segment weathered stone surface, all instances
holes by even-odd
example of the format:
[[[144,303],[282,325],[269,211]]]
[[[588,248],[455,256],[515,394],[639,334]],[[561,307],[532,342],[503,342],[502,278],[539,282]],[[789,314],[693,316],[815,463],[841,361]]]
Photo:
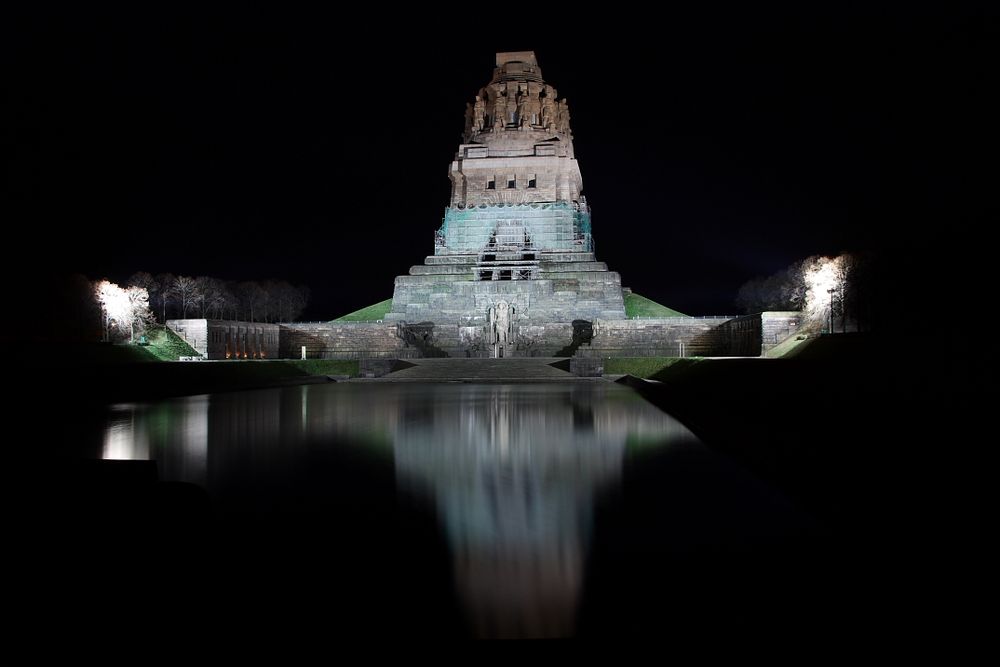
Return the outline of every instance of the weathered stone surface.
[[[634,319],[602,318],[587,320],[538,322],[530,320],[510,322],[509,343],[504,352],[504,357],[574,357],[593,358],[661,356],[757,356],[796,331],[800,313],[761,313],[739,318],[698,318],[686,317]],[[368,323],[358,322],[281,324],[281,356],[298,357],[301,346],[306,346],[308,358],[373,359],[402,359],[444,357],[482,358],[495,356],[495,336],[488,314],[482,318],[470,317],[456,324],[439,324],[428,321],[410,323],[402,322]],[[517,292],[505,294],[506,302],[518,310]]]
[[[281,325],[281,355],[287,357],[298,357],[302,346],[306,347],[306,358],[360,359],[379,358],[403,358],[411,356],[421,356],[415,348],[409,347],[399,335],[395,324],[360,322],[332,322],[328,323],[293,323]]]
[[[670,318],[656,318],[609,320],[595,322],[593,338],[590,345],[581,348],[577,353],[583,356],[606,357],[632,357],[655,356],[680,357],[695,356],[715,356],[719,351],[718,327],[726,322],[728,318],[707,318],[674,317]]]
[[[397,359],[383,359],[367,358],[359,360],[359,376],[363,378],[377,378],[382,377],[398,369],[401,361]]]
[[[581,377],[601,377],[604,372],[604,363],[602,358],[596,357],[586,357],[576,356],[571,358],[570,363],[570,371],[573,375]]]
[[[395,279],[392,308],[381,323],[282,324],[281,355],[297,356],[304,345],[310,358],[387,359],[447,357],[574,357],[581,372],[595,372],[601,358],[619,356],[703,356],[727,354],[760,355],[762,346],[773,345],[794,314],[765,314],[754,319],[700,318],[626,319],[620,276],[595,258],[589,207],[583,193],[582,175],[574,151],[568,102],[544,81],[533,52],[498,53],[493,78],[466,107],[465,134],[449,170],[452,187],[450,200],[434,242],[434,254]]]
[[[279,325],[274,324],[221,320],[197,319],[178,319],[166,321],[167,326],[207,359],[221,359],[236,358],[251,359],[278,358],[280,345]]]
[[[725,322],[718,327],[716,346],[718,355],[733,356],[760,356],[797,331],[803,322],[802,313],[795,311],[766,311],[766,312],[743,316]]]
[[[483,339],[496,356],[531,356],[537,348],[560,349],[572,343],[547,334],[572,329],[572,321],[625,318],[620,277],[594,258],[589,207],[583,194],[582,174],[575,158],[567,102],[559,99],[555,88],[545,83],[533,52],[497,53],[497,66],[489,84],[481,89],[467,108],[466,134],[451,166],[452,195],[435,242],[434,255],[396,279],[392,308],[385,320],[396,323],[431,323],[438,348],[477,357],[483,351]],[[488,321],[491,313],[509,309],[510,335],[499,342]],[[457,348],[453,346],[452,325],[462,329]],[[542,336],[531,326],[559,325]],[[532,331],[532,338],[521,341],[522,332]]]

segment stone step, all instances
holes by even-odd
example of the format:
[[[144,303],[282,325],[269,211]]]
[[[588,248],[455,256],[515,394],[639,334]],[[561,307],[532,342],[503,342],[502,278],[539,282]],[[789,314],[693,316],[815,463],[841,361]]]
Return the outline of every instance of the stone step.
[[[480,382],[484,381],[531,382],[561,382],[582,380],[566,371],[550,365],[561,360],[556,358],[546,357],[522,358],[501,359],[483,358],[443,358],[409,359],[412,366],[389,374],[375,381],[452,382]]]
[[[410,268],[409,275],[453,275],[462,276],[468,279],[474,279],[473,269],[472,265],[462,264],[452,264],[450,265],[435,265],[431,266],[421,265],[415,265]]]

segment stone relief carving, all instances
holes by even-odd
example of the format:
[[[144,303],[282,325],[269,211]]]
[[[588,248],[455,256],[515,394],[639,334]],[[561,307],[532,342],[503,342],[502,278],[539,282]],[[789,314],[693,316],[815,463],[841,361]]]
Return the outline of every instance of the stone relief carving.
[[[526,111],[529,117],[529,124],[533,126],[539,124],[540,118],[540,101],[537,90],[529,88],[527,100],[527,107]]]
[[[558,121],[558,130],[567,135],[570,131],[570,116],[567,98],[566,100],[565,98],[559,102]]]
[[[513,340],[513,325],[514,307],[505,301],[500,301],[490,306],[488,320],[488,334],[490,343],[493,347],[494,357],[504,357],[504,351]]]
[[[541,115],[540,124],[547,130],[551,130],[556,123],[557,117],[556,104],[550,89],[547,85],[544,91],[544,95],[541,100]]]
[[[493,104],[493,131],[505,129],[507,112],[507,102],[506,98],[498,93],[495,98]]]
[[[530,125],[530,117],[528,97],[528,93],[524,92],[519,95],[517,102],[516,113],[517,111],[517,122],[520,129],[528,129]]]
[[[473,109],[473,118],[472,127],[475,132],[479,132],[483,130],[485,119],[485,105],[482,97],[477,95]]]

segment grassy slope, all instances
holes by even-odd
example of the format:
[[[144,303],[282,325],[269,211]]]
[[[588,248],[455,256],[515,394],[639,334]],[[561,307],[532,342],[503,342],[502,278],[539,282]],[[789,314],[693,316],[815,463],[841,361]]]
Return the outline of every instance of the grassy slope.
[[[692,364],[697,363],[700,359],[696,357],[690,358],[668,357],[634,357],[630,358],[610,358],[604,360],[604,373],[609,374],[628,374],[638,378],[655,379],[666,373],[675,373]]]
[[[175,361],[181,356],[198,356],[197,352],[174,332],[164,327],[149,330],[146,334],[149,344],[143,348],[155,358],[162,361]]]
[[[78,364],[87,365],[147,363],[157,361],[156,357],[149,352],[145,347],[128,344],[89,343],[85,344],[69,344],[62,346],[62,353],[66,355],[60,365],[67,364],[71,366]],[[38,364],[43,368],[48,365],[47,360],[43,360]]]
[[[625,308],[627,317],[686,317],[688,316],[635,293],[631,293],[624,296]]]
[[[688,316],[635,293],[630,293],[624,297],[626,313],[627,317],[685,317]],[[333,322],[359,321],[383,319],[392,307],[392,298],[374,304],[337,318]]]
[[[392,298],[376,303],[348,314],[342,316],[332,321],[337,322],[362,321],[369,320],[373,321],[383,319],[386,313],[388,313],[392,305]]]
[[[768,358],[785,358],[792,357],[798,354],[812,343],[816,338],[802,334],[791,336],[770,350],[764,355]]]

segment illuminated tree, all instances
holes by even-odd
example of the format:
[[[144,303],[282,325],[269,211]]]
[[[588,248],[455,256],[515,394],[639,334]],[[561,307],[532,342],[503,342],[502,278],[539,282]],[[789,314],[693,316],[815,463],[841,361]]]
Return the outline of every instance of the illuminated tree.
[[[136,333],[141,333],[154,319],[153,315],[149,308],[149,296],[147,290],[141,287],[129,287],[125,289],[127,305],[124,321],[128,324],[130,332],[130,342],[135,342]]]
[[[94,296],[101,308],[102,316],[103,341],[110,341],[112,332],[116,330],[123,333],[128,330],[130,342],[134,342],[136,333],[141,332],[153,318],[149,308],[149,298],[147,290],[141,287],[129,287],[124,289],[108,280],[101,280],[94,285]]]
[[[114,315],[120,307],[121,297],[121,289],[116,285],[107,280],[103,280],[95,283],[93,288],[95,300],[101,308],[102,336],[101,340],[104,342],[110,341],[110,333]]]
[[[149,296],[149,300],[151,309],[158,304],[157,297],[160,291],[160,284],[150,273],[141,271],[133,274],[126,282],[126,287],[140,287],[146,289]]]
[[[746,314],[768,310],[801,310],[806,316],[807,325],[820,326],[830,320],[831,315],[841,318],[841,332],[846,331],[848,319],[854,317],[856,328],[861,329],[862,317],[871,306],[872,269],[873,259],[868,254],[844,253],[834,257],[812,256],[766,278],[756,278],[744,284],[739,291],[736,303]]]

